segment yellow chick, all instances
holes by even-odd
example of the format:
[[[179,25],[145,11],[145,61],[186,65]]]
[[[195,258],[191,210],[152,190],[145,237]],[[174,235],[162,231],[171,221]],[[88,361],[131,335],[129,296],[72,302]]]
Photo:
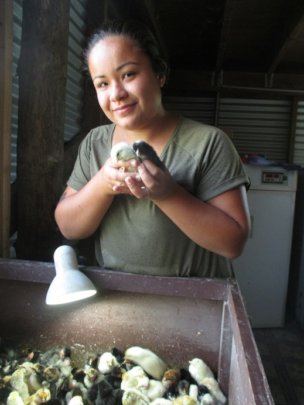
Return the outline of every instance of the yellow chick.
[[[172,405],[172,401],[168,399],[164,398],[158,398],[156,399],[151,402],[150,401],[150,405]]]
[[[100,357],[98,361],[98,365],[97,367],[100,372],[104,374],[106,374],[110,373],[113,369],[119,365],[119,364],[116,358],[112,353],[108,352],[104,352]]]
[[[124,390],[132,388],[139,389],[147,389],[149,385],[149,379],[144,370],[139,366],[136,366],[122,374],[122,376],[121,389]]]
[[[166,371],[168,367],[164,361],[152,351],[138,346],[134,346],[129,348],[125,351],[125,359],[131,361],[140,366],[141,366],[144,371],[155,379],[157,380],[161,380],[165,371]]]
[[[211,394],[207,393],[208,394],[204,394],[201,399],[200,405],[216,405],[216,401],[212,396]]]
[[[218,404],[225,404],[226,402],[226,398],[222,392],[220,388],[218,383],[215,378],[211,377],[208,377],[203,379],[202,384],[206,386],[208,389],[211,395],[216,399]]]
[[[142,391],[149,399],[150,400],[154,400],[161,397],[165,394],[166,390],[166,389],[162,383],[162,382],[156,380],[150,379],[149,382],[148,388]]]
[[[189,362],[189,367],[188,369],[190,374],[198,384],[202,384],[203,379],[209,377],[214,377],[214,375],[212,371],[209,367],[202,359],[198,358],[195,358],[190,361]]]
[[[194,399],[188,395],[183,395],[185,396],[180,396],[174,399],[173,398],[172,405],[197,405],[199,404],[198,401]]]
[[[117,163],[120,160],[128,161],[131,160],[138,160],[138,157],[135,152],[131,145],[130,145],[125,142],[119,142],[112,147],[110,155],[113,161],[113,162]],[[137,168],[130,166],[128,168],[128,172],[135,172]],[[122,166],[120,170],[124,171],[126,169]]]
[[[84,381],[83,381],[85,386],[88,388],[92,387],[93,384],[97,382],[99,374],[98,370],[97,370],[94,368],[89,366],[84,369],[85,374]]]
[[[139,390],[130,388],[124,391],[122,399],[122,405],[149,405],[150,403],[149,399],[141,392]]]
[[[80,395],[76,395],[75,397],[74,395],[68,403],[68,405],[83,405],[83,399]]]
[[[51,366],[45,368],[43,373],[44,377],[47,382],[55,382],[59,380],[60,376],[60,371],[57,367]]]
[[[25,405],[39,405],[43,403],[48,402],[51,398],[51,394],[49,389],[47,388],[41,388],[35,393],[26,399],[28,400],[25,401]]]
[[[16,370],[15,370],[11,377],[10,382],[11,385],[14,390],[18,391],[20,395],[24,402],[29,396],[29,393],[27,384],[26,383],[26,375],[27,373],[25,368],[20,368]]]
[[[189,389],[189,396],[192,398],[196,400],[198,399],[198,386],[195,384],[190,384]]]
[[[42,377],[35,372],[31,372],[27,379],[27,381],[28,389],[30,394],[32,394],[41,388],[42,388],[41,378]]]
[[[6,405],[24,405],[24,402],[20,395],[18,391],[12,391],[9,395],[7,399]]]

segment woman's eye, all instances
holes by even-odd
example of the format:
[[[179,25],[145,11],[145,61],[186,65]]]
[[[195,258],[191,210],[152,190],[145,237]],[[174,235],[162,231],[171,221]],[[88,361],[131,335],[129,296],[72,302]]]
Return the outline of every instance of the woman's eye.
[[[96,88],[105,88],[107,86],[107,82],[102,81],[100,82],[96,82],[95,84]]]
[[[135,72],[129,71],[131,72],[127,72],[123,74],[123,79],[128,79],[134,76],[135,74]]]

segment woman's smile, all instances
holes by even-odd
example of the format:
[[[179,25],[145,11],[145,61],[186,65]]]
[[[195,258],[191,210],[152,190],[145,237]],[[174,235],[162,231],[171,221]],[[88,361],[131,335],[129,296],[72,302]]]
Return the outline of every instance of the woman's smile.
[[[120,116],[126,116],[133,112],[136,107],[136,104],[138,103],[133,102],[135,103],[131,103],[116,107],[112,108],[112,112]]]

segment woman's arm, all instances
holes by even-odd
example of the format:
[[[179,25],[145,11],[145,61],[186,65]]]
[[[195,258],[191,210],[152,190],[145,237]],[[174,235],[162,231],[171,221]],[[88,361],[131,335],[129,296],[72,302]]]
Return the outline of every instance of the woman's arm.
[[[250,228],[250,219],[247,201],[245,186],[232,189],[213,198],[206,202],[200,200],[175,183],[168,172],[163,172],[150,162],[146,162],[139,167],[141,178],[148,191],[146,192],[155,204],[160,209],[194,242],[208,250],[229,258],[234,258],[240,255],[248,236]],[[125,180],[133,194],[139,198],[144,197],[145,193],[142,189],[138,189],[136,182],[131,179]]]
[[[155,200],[154,203],[192,240],[206,249],[231,259],[240,255],[247,239],[250,227],[250,222],[247,205],[246,191],[244,186],[227,191],[212,199],[207,202],[203,202],[190,194],[178,185],[175,190],[170,196],[163,200]]]
[[[130,173],[120,170],[122,166],[128,167],[131,164],[122,162],[114,163],[109,159],[99,171],[81,190],[77,191],[71,187],[67,187],[62,196],[55,210],[55,218],[61,232],[67,239],[82,239],[88,237],[94,233],[100,224],[103,218],[110,206],[115,195],[119,193],[115,191],[115,186],[123,184],[125,177],[135,177],[137,173]],[[129,189],[125,186],[122,187],[124,193],[130,193]]]

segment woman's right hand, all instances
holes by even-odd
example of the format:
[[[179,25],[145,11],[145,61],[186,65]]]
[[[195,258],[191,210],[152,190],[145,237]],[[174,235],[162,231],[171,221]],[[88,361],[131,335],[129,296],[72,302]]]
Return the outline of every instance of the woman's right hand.
[[[131,177],[136,181],[140,181],[141,180],[137,170],[139,163],[134,159],[127,161],[121,160],[115,163],[110,157],[100,170],[99,175],[101,177],[101,181],[105,184],[108,194],[112,195],[123,194],[132,194],[129,188],[125,183],[125,179]]]

